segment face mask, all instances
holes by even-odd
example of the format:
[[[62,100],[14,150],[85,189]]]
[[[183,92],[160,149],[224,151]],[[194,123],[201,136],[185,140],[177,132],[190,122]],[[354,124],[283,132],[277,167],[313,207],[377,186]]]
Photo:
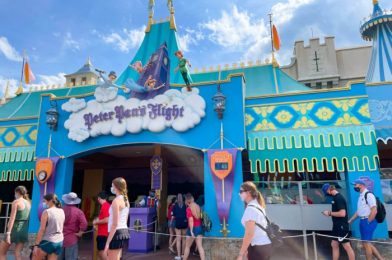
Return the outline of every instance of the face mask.
[[[115,195],[116,195],[116,192],[114,187],[112,185],[111,189],[111,193]]]
[[[44,201],[42,204],[43,209],[47,209],[48,207],[48,206]]]
[[[150,197],[155,197],[155,193],[150,193]]]
[[[238,194],[240,195],[240,198],[242,202],[245,202],[246,196],[246,195],[247,194],[243,193]]]
[[[358,187],[354,187],[354,189],[356,192],[360,192],[360,188]]]

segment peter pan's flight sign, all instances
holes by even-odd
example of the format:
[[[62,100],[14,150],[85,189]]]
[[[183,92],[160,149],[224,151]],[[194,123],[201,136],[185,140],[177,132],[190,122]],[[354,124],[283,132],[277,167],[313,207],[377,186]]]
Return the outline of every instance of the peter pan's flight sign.
[[[93,125],[100,122],[104,122],[116,119],[119,124],[123,123],[124,119],[140,117],[142,118],[148,115],[149,119],[153,120],[161,117],[168,121],[177,119],[179,117],[184,117],[184,106],[173,105],[169,107],[162,104],[147,104],[149,105],[140,106],[136,108],[128,109],[123,106],[124,105],[114,107],[114,111],[106,112],[101,112],[97,114],[89,113],[83,116],[85,124],[90,131]]]
[[[143,100],[136,98],[127,98],[123,96],[117,95],[117,89],[112,88],[100,89],[98,86],[96,91],[101,91],[106,92],[96,94],[95,99],[89,100],[72,98],[61,106],[63,110],[70,113],[69,118],[64,122],[64,127],[69,130],[68,138],[77,142],[82,142],[91,137],[97,137],[101,135],[107,135],[122,136],[128,133],[135,134],[144,131],[148,131],[158,133],[170,128],[178,132],[185,132],[199,124],[205,115],[206,104],[204,99],[200,96],[198,88],[194,88],[189,93],[185,88],[180,91],[176,89],[170,89],[149,99]]]

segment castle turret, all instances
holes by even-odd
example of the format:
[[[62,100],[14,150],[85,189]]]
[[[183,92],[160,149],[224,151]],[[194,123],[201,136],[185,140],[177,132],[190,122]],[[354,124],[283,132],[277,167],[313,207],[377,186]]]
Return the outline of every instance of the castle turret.
[[[76,72],[71,74],[65,75],[66,81],[66,86],[69,87],[80,86],[89,85],[93,85],[97,83],[98,77],[94,70],[93,66],[91,62],[90,58],[88,58],[85,64]]]
[[[392,12],[384,11],[381,8],[378,0],[373,0],[373,14],[361,25],[360,31],[364,40],[373,41],[373,46],[371,59],[368,70],[366,81],[368,83],[383,83],[392,81]]]

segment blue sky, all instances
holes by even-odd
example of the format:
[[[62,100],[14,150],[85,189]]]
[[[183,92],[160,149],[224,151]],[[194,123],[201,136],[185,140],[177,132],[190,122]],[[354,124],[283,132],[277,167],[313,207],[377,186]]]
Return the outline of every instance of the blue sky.
[[[144,27],[147,22],[147,10],[148,0],[69,0],[65,1],[43,0],[26,1],[20,0],[7,1],[0,0],[0,93],[8,80],[15,86],[21,70],[21,54],[26,50],[33,71],[37,78],[36,84],[56,84],[64,82],[62,75],[73,72],[83,65],[89,55],[95,66],[107,70],[115,70],[119,74],[123,71],[131,60],[144,36]],[[270,48],[268,20],[268,13],[272,11],[282,42],[282,48],[279,54],[280,65],[288,64],[293,51],[294,42],[301,39],[306,41],[312,36],[321,38],[331,35],[336,37],[336,44],[338,48],[369,44],[363,41],[359,34],[359,22],[372,11],[372,0],[224,0],[174,0],[177,24],[181,47],[191,61],[194,68],[208,67],[215,65],[268,58]],[[166,0],[156,0],[155,19],[165,18],[169,15],[166,5]],[[380,3],[384,9],[392,9],[391,1],[381,0]]]

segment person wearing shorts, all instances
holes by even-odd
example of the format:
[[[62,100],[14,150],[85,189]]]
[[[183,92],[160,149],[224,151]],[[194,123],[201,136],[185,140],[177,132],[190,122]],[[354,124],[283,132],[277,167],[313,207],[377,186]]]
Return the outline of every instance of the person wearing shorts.
[[[108,194],[107,196],[107,192],[103,191],[98,194],[97,199],[98,202],[101,206],[98,218],[93,221],[93,225],[98,227],[97,228],[97,235],[96,242],[97,246],[98,254],[101,260],[106,260],[107,256],[104,255],[104,251],[108,236],[109,232],[108,231],[108,222],[110,205],[107,201]]]
[[[194,241],[196,241],[196,244],[199,254],[201,260],[205,260],[205,252],[202,245],[202,241],[204,232],[202,225],[201,214],[201,209],[199,205],[195,203],[192,195],[189,193],[185,195],[185,200],[187,207],[186,214],[188,221],[188,227],[186,235],[187,235],[186,239],[186,243],[183,260],[187,260],[189,256],[190,249]]]
[[[335,186],[328,184],[323,184],[322,190],[325,196],[331,197],[332,209],[331,211],[326,210],[322,212],[326,216],[332,218],[333,225],[332,232],[331,236],[333,236],[331,243],[333,260],[340,260],[340,253],[339,244],[341,244],[345,250],[348,256],[349,260],[355,260],[355,255],[348,238],[350,238],[350,233],[348,221],[347,210],[347,203],[344,197],[336,190]]]
[[[377,222],[375,218],[377,211],[377,205],[376,198],[373,193],[370,193],[367,188],[366,183],[361,179],[357,179],[352,183],[355,191],[360,193],[358,200],[356,213],[353,215],[349,221],[350,225],[356,218],[360,218],[360,231],[363,248],[365,249],[366,259],[369,260],[373,259],[373,255],[378,259],[384,259],[379,252],[369,241],[371,241],[373,237],[373,234],[377,226]]]
[[[46,256],[48,260],[57,260],[58,256],[62,253],[63,239],[64,239],[63,232],[63,227],[65,219],[65,215],[60,202],[55,194],[46,194],[43,199],[43,204],[44,210],[41,217],[41,222],[39,230],[36,239],[35,244],[33,251],[33,260],[41,260],[46,258]]]

